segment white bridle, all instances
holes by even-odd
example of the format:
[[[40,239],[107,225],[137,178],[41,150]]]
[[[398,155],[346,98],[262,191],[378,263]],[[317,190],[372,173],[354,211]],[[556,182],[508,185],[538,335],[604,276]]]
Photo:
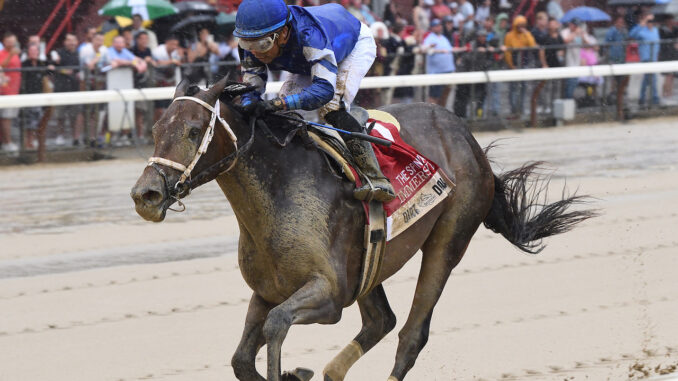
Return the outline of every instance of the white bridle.
[[[174,161],[159,157],[153,157],[149,158],[147,166],[151,166],[154,164],[159,164],[181,171],[182,175],[175,185],[175,191],[180,184],[182,184],[191,177],[191,173],[201,157],[206,151],[214,135],[216,121],[219,121],[226,131],[235,148],[236,153],[238,151],[237,138],[230,126],[220,115],[220,102],[218,99],[214,107],[196,97],[182,96],[174,99],[173,102],[181,100],[189,100],[199,104],[211,112],[211,119],[207,130],[204,135],[201,143],[191,163],[187,166]],[[224,172],[230,171],[235,165],[237,161],[237,154],[230,166]]]

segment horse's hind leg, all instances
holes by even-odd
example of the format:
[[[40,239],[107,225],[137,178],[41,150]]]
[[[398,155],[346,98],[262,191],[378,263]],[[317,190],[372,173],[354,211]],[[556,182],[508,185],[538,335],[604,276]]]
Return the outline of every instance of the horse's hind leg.
[[[240,342],[232,359],[232,366],[237,379],[244,381],[267,381],[257,371],[255,365],[255,359],[258,352],[265,343],[265,339],[262,331],[265,320],[271,308],[263,299],[254,293],[251,298],[247,314],[244,331]]]
[[[395,327],[396,322],[396,318],[389,305],[383,286],[379,285],[364,297],[358,300],[363,325],[361,330],[351,343],[350,343],[323,369],[324,381],[342,381],[350,367],[366,352],[374,346],[389,332]]]
[[[389,381],[402,381],[406,374],[413,366],[418,355],[425,345],[428,339],[430,324],[434,306],[436,305],[453,268],[460,262],[469,242],[480,222],[466,220],[463,224],[454,217],[455,213],[448,213],[448,218],[441,218],[422,248],[423,258],[416,288],[412,307],[406,323],[399,333],[399,344],[397,349],[396,360]]]

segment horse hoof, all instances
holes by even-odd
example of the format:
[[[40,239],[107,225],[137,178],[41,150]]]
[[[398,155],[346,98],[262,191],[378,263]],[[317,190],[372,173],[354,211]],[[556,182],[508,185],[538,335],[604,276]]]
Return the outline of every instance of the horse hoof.
[[[312,370],[304,368],[297,368],[291,371],[284,372],[282,376],[282,381],[310,381],[315,373]]]

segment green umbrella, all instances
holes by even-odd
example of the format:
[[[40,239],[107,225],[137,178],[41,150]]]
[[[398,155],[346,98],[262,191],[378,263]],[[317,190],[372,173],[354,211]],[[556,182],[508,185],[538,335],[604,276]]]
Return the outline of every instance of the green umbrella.
[[[99,10],[99,15],[114,16],[121,16],[131,18],[133,15],[138,14],[142,16],[145,20],[150,20],[178,13],[178,11],[172,4],[165,0],[111,0]]]

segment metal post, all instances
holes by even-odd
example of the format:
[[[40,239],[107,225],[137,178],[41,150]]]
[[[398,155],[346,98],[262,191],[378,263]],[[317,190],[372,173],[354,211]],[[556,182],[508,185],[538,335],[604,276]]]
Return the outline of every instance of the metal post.
[[[85,105],[84,119],[85,119],[83,127],[85,131],[84,132],[85,140],[82,144],[86,147],[92,137],[90,136],[91,126],[89,125],[91,121],[92,105]],[[87,91],[91,91],[90,76],[90,71],[88,67],[83,68],[84,73],[85,89]]]
[[[46,46],[46,51],[50,51],[56,41],[60,35],[67,23],[71,18],[77,9],[80,4],[82,0],[75,0],[75,2],[71,8],[68,11],[61,23],[57,29],[54,33]]]
[[[25,153],[25,133],[24,129],[25,127],[23,113],[24,108],[20,108],[18,116],[19,120],[19,157],[23,157]]]
[[[475,96],[476,86],[475,84],[471,84],[470,92],[469,94],[470,98],[470,102],[467,103],[467,113],[469,109],[470,106],[471,116],[471,120],[475,120],[476,118]],[[471,62],[475,64],[477,57],[477,53],[474,49],[473,51],[469,53],[472,55],[472,60]]]
[[[38,157],[37,161],[42,163],[46,161],[46,128],[55,107],[48,107],[45,111],[39,124],[38,131]]]
[[[542,90],[546,83],[546,81],[542,79],[535,87],[532,94],[531,99],[531,105],[530,124],[533,128],[537,127],[537,113],[536,109],[537,109],[538,98]]]
[[[72,31],[72,26],[71,19],[70,17],[66,20],[68,20],[67,25],[67,30],[70,34]],[[70,11],[71,4],[72,6],[71,0],[67,0],[67,4],[66,6],[69,11]]]
[[[55,6],[47,19],[42,26],[40,30],[37,34],[38,36],[42,37],[43,35],[51,24],[51,23],[58,13],[60,9],[64,4],[66,0],[60,0],[58,4]]]

